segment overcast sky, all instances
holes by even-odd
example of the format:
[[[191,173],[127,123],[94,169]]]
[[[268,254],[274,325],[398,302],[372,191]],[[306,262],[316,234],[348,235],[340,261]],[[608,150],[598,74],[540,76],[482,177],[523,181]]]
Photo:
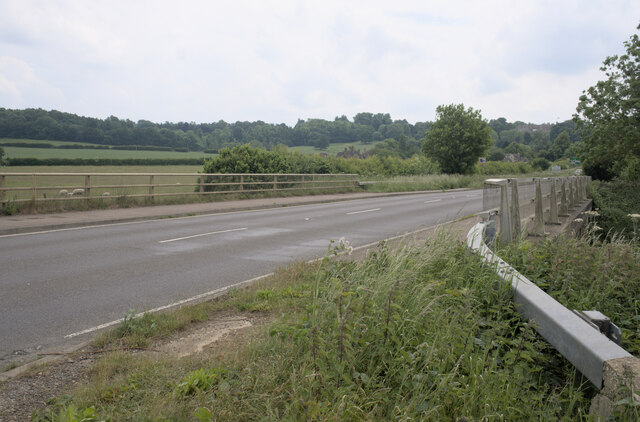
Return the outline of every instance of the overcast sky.
[[[305,1],[216,1],[58,0],[52,1],[0,0],[0,107],[53,109],[101,118],[111,115],[132,120],[213,122],[242,120],[294,124],[298,119],[350,117],[361,111],[390,113],[393,119],[406,119],[410,122],[434,120],[438,104],[462,103],[480,110],[486,119],[502,117],[536,123],[561,121],[571,118],[581,92],[604,77],[599,68],[606,56],[624,52],[624,45],[640,22],[640,0],[467,1],[339,0]]]

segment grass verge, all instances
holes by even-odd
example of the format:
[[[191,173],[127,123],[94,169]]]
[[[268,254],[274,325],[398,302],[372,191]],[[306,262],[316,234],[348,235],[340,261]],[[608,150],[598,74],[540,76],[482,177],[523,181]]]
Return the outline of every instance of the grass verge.
[[[271,321],[238,341],[224,343],[211,352],[182,359],[116,352],[104,357],[93,370],[90,382],[34,416],[34,420],[60,420],[59,416],[71,413],[108,420],[447,420],[577,420],[586,418],[591,391],[581,383],[573,368],[560,357],[515,313],[510,289],[496,284],[496,275],[443,230],[421,245],[406,245],[395,251],[382,244],[360,262],[329,258],[350,248],[346,242],[332,243],[324,260],[313,264],[295,264],[246,289],[236,290],[224,298],[198,306],[201,310],[183,320],[200,319],[219,309],[269,313]],[[137,345],[136,335],[148,340],[163,335],[161,319],[171,318],[168,313],[147,318],[140,329],[119,327],[100,346],[122,341]],[[125,326],[139,323],[125,320]]]
[[[562,236],[534,243],[524,241],[504,246],[497,251],[499,255],[567,308],[581,310],[598,310],[610,318],[612,322],[622,329],[622,347],[635,356],[640,358],[640,249],[634,241],[613,236],[613,241],[602,242],[592,224],[589,229],[580,239]]]

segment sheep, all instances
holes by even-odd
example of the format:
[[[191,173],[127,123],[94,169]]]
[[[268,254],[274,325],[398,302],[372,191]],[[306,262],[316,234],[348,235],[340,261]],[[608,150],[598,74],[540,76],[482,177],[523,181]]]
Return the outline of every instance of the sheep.
[[[84,195],[84,189],[75,189],[71,192],[70,196],[80,196]]]
[[[107,191],[103,193],[102,196],[103,197],[108,197],[110,196],[110,192]]]
[[[61,197],[65,197],[69,196],[69,194],[68,190],[64,189],[63,189],[59,191],[59,196]]]

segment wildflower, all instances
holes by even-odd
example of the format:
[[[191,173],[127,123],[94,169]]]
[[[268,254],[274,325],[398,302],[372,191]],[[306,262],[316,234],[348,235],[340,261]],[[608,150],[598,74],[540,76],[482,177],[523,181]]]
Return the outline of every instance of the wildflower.
[[[638,213],[634,214],[628,214],[627,216],[633,219],[640,219],[640,214],[636,214]]]
[[[593,230],[595,231],[602,230],[602,228],[594,224],[593,226]]]
[[[586,211],[582,213],[585,215],[592,216],[599,216],[600,214],[596,211]]]
[[[585,221],[581,218],[577,218],[573,220],[575,221],[573,222],[577,222],[579,223]]]

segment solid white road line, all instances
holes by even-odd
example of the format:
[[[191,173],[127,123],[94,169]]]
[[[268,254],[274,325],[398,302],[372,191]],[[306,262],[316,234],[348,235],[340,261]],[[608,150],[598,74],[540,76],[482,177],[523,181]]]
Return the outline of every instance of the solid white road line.
[[[224,230],[205,233],[188,236],[177,238],[159,241],[158,243],[166,243],[195,238],[210,235],[226,233],[246,230],[249,228],[245,227],[243,228],[239,228]]]
[[[443,199],[433,199],[435,200],[424,201],[423,203],[427,204],[430,203],[438,202],[442,200]]]
[[[371,212],[377,211],[382,209],[380,208],[376,208],[372,209],[365,210],[350,212],[346,213],[346,215],[352,215]]]
[[[243,285],[252,283],[259,280],[272,276],[275,273],[270,273],[247,280],[231,285],[210,291],[170,304],[166,305],[143,312],[137,313],[133,318],[138,318],[142,316],[146,313],[154,313],[191,302],[206,298],[213,296],[218,296],[230,289],[239,287]],[[118,324],[124,321],[124,317],[120,319],[103,324],[77,332],[66,335],[63,338],[71,338],[92,332]]]

